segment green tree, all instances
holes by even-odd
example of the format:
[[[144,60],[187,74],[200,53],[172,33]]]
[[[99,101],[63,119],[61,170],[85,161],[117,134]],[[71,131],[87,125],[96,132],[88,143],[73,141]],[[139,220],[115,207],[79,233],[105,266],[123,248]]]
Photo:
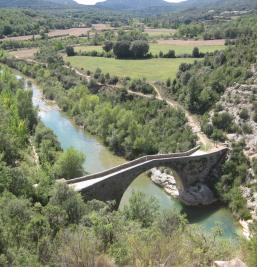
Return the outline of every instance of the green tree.
[[[130,50],[134,58],[144,58],[147,54],[149,50],[149,45],[147,41],[139,40],[135,41],[133,41],[130,46]]]
[[[116,57],[121,59],[126,58],[132,57],[131,56],[130,43],[126,41],[119,41],[115,43],[113,47],[113,52]]]
[[[67,151],[63,152],[57,161],[54,167],[56,176],[58,178],[72,179],[83,175],[84,173],[83,164],[85,160],[85,158],[83,154],[79,152],[72,148],[69,148]]]
[[[74,48],[71,46],[67,46],[66,49],[66,53],[68,57],[75,56],[76,53],[75,52]]]
[[[113,49],[113,43],[110,41],[106,41],[103,46],[103,50],[108,53],[109,52]]]
[[[192,56],[195,58],[199,58],[200,56],[200,52],[198,47],[195,47],[192,52]]]
[[[26,90],[18,90],[17,93],[17,101],[18,111],[20,118],[26,121],[27,126],[30,131],[32,131],[37,123],[37,115],[34,109],[32,101],[32,91]]]

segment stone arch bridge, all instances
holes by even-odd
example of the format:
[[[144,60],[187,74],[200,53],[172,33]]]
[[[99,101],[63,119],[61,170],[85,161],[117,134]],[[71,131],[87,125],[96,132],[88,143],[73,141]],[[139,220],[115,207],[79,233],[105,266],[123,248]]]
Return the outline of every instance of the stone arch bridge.
[[[209,174],[225,160],[229,148],[222,148],[210,153],[195,153],[200,148],[198,147],[184,153],[162,154],[145,156],[102,172],[86,176],[65,181],[69,186],[73,187],[75,191],[82,193],[83,197],[87,200],[98,199],[96,200],[107,201],[116,200],[116,207],[118,207],[124,193],[129,186],[133,181],[136,178],[142,173],[155,167],[170,167],[175,173],[176,179],[182,191],[186,190],[191,186],[197,183],[197,182],[208,183]]]

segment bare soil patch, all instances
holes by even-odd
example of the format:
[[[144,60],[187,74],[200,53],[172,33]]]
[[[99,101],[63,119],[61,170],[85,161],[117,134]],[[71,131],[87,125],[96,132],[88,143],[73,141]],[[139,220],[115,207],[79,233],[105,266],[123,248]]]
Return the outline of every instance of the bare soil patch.
[[[85,35],[92,29],[90,28],[69,28],[71,29],[58,30],[54,30],[49,32],[48,35],[50,37],[55,37],[67,35],[72,36],[77,36],[77,37],[84,34]]]

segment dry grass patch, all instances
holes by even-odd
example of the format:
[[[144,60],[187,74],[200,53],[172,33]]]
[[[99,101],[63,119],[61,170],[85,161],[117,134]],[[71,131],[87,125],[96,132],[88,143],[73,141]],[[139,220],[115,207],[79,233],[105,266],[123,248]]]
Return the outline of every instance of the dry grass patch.
[[[19,59],[34,59],[34,54],[38,52],[38,49],[36,48],[32,48],[30,49],[20,49],[16,51],[9,52],[9,54]]]

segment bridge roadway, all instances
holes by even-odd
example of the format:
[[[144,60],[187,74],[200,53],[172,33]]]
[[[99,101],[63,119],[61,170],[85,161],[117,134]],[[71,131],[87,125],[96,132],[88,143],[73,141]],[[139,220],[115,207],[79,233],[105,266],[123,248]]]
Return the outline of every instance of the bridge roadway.
[[[220,164],[225,158],[227,154],[228,148],[222,148],[209,153],[200,152],[198,147],[183,153],[163,154],[145,156],[110,169],[102,172],[64,181],[77,192],[81,192],[84,198],[88,200],[96,199],[106,201],[115,200],[117,207],[124,193],[133,180],[142,173],[155,167],[170,167],[173,171],[176,177],[177,183],[182,191],[188,188],[197,182],[208,182],[210,173],[216,168],[218,168]]]

